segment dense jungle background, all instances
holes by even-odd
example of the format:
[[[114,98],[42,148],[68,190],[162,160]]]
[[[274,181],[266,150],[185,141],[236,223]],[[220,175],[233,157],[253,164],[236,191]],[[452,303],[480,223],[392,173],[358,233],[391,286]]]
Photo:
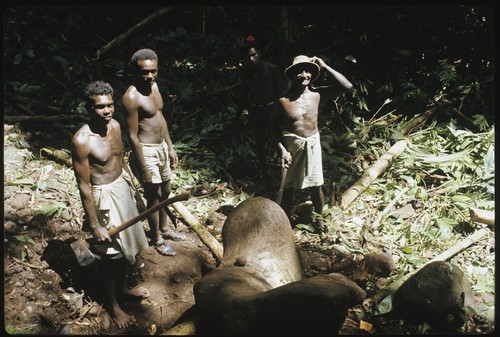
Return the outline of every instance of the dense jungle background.
[[[298,245],[309,251],[348,256],[355,260],[367,252],[390,252],[397,264],[387,283],[402,277],[479,230],[487,234],[449,259],[463,269],[481,302],[454,333],[486,333],[494,330],[494,286],[495,260],[494,227],[469,217],[470,208],[494,212],[495,68],[494,9],[487,6],[449,5],[415,6],[177,6],[12,6],[4,10],[4,268],[5,330],[10,333],[68,333],[70,325],[88,328],[83,333],[110,334],[89,308],[74,307],[47,312],[57,301],[64,302],[80,289],[68,279],[67,273],[43,263],[47,241],[58,236],[65,225],[68,233],[81,227],[82,211],[68,156],[72,136],[88,118],[82,95],[85,85],[99,78],[110,83],[115,91],[116,118],[124,126],[121,97],[130,82],[125,68],[132,54],[140,48],[152,48],[159,56],[158,84],[165,101],[164,113],[180,162],[174,181],[174,191],[198,191],[204,202],[187,204],[190,211],[220,239],[220,232],[213,226],[215,210],[219,216],[246,198],[259,195],[275,199],[281,177],[278,159],[269,148],[274,180],[270,187],[259,180],[250,136],[245,129],[233,129],[239,84],[238,77],[247,60],[238,49],[251,33],[264,46],[263,57],[284,70],[298,53],[320,57],[354,83],[354,90],[323,104],[319,120],[322,137],[326,203],[324,215],[328,233],[321,236],[313,232],[310,219],[296,210],[294,226]],[[405,149],[391,160],[389,168],[362,190],[354,201],[342,205],[342,195],[397,141],[406,140]],[[435,333],[425,321],[409,326],[401,319],[378,321],[372,317],[373,328],[356,328],[353,333],[376,334]],[[41,297],[52,298],[56,287],[64,288],[63,294],[37,310]],[[357,277],[370,292],[382,281]],[[309,274],[332,272],[330,267],[309,268]],[[163,329],[135,330],[128,333],[160,333]],[[17,156],[22,156],[22,167],[11,165]],[[21,302],[22,289],[34,288]],[[59,274],[40,278],[49,268]],[[165,328],[173,325],[178,316],[172,316]],[[391,311],[380,309],[378,318]]]

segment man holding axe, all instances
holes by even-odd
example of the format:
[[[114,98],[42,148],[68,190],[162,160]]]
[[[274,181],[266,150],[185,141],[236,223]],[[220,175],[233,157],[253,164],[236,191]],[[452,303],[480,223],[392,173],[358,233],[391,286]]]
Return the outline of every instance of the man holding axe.
[[[134,191],[129,174],[124,170],[123,155],[123,145],[120,125],[113,117],[114,109],[113,90],[110,84],[100,81],[95,81],[88,85],[84,91],[87,109],[90,113],[90,122],[82,126],[75,134],[72,141],[72,156],[73,168],[79,190],[85,217],[84,226],[90,229],[96,242],[95,250],[102,256],[99,262],[99,276],[104,286],[105,300],[113,320],[120,329],[127,328],[135,322],[135,318],[122,310],[117,299],[117,293],[121,291],[126,294],[145,299],[151,295],[144,287],[126,288],[126,274],[127,266],[135,263],[137,254],[149,245],[141,222],[131,225],[111,237],[107,231],[137,216],[138,212],[134,197]]]
[[[273,138],[281,152],[281,163],[283,175],[278,200],[287,215],[291,217],[292,209],[294,200],[295,190],[300,189],[310,188],[311,198],[315,212],[320,216],[315,222],[316,231],[321,232],[325,231],[324,225],[321,218],[324,204],[324,195],[322,190],[323,180],[321,145],[318,124],[320,101],[324,101],[329,98],[334,98],[353,87],[352,83],[343,75],[326,64],[321,58],[314,56],[299,55],[294,58],[293,63],[284,72],[286,78],[291,81],[291,85],[283,97],[278,100],[274,110],[272,124]],[[310,84],[318,77],[324,68],[326,76],[334,80],[332,85],[310,88]]]

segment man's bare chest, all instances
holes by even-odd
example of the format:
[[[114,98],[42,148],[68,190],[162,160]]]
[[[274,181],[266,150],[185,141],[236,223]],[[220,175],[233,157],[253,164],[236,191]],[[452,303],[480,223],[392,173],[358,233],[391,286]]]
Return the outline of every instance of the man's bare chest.
[[[123,147],[121,138],[117,137],[114,135],[109,135],[105,137],[93,136],[91,138],[91,158],[93,158],[93,161],[99,163],[104,164],[108,162],[113,158],[121,154]]]
[[[163,101],[161,96],[159,95],[153,95],[149,96],[142,96],[139,102],[139,110],[142,115],[151,117],[151,116],[155,115],[157,111],[162,111],[163,107]]]

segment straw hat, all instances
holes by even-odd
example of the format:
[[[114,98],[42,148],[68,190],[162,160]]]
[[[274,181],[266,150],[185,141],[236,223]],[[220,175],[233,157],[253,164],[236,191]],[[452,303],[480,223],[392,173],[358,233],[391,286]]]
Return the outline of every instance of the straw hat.
[[[305,55],[299,55],[294,58],[292,65],[285,69],[284,74],[288,80],[292,80],[295,76],[297,71],[298,71],[297,67],[303,67],[307,69],[311,73],[312,77],[311,81],[314,81],[319,75],[320,71],[320,67],[315,63],[311,62],[311,58]]]

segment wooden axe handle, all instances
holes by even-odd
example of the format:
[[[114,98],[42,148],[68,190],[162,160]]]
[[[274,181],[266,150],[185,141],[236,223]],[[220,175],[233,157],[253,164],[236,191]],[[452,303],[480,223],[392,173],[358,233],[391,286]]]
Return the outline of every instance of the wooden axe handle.
[[[185,192],[167,199],[155,205],[149,209],[143,212],[131,219],[123,223],[116,227],[112,228],[107,232],[110,237],[125,229],[138,222],[144,219],[152,213],[167,205],[180,201],[186,200],[190,197],[190,192]]]
[[[287,168],[282,168],[282,176],[279,190],[278,195],[276,202],[279,204],[281,204],[282,197],[284,189],[285,182],[287,173]]]

